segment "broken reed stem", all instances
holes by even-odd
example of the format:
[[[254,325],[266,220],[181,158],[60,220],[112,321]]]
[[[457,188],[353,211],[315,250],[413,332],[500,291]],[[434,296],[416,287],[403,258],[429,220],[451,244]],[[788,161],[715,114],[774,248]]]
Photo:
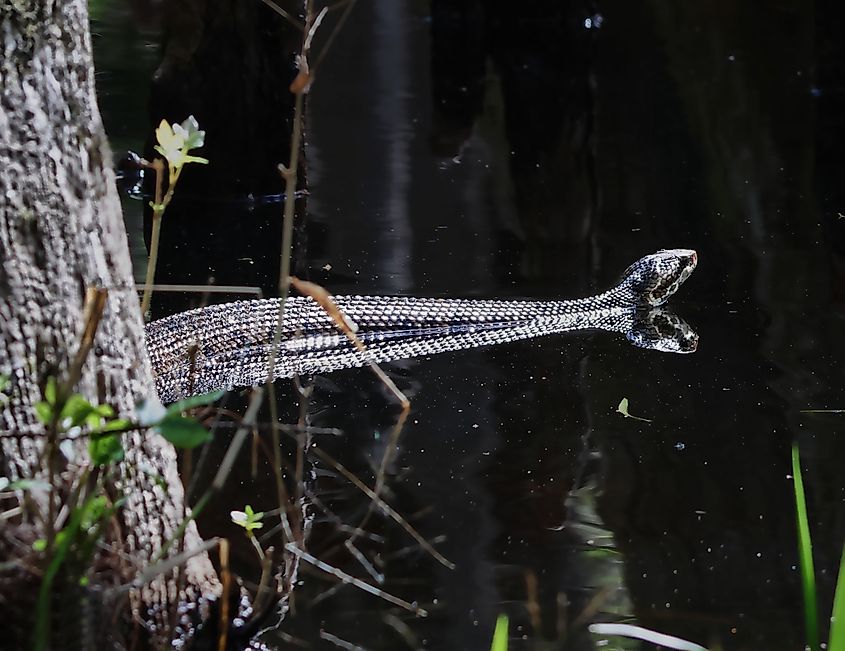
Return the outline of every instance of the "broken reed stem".
[[[260,612],[263,608],[271,591],[270,586],[270,582],[272,575],[272,567],[274,552],[274,548],[270,547],[266,552],[261,551],[261,575],[258,588],[252,606],[254,612]],[[259,544],[257,549],[261,549]]]
[[[231,572],[229,566],[229,544],[227,538],[220,541],[219,553],[221,572],[222,593],[221,597],[220,618],[220,631],[218,639],[218,651],[226,651],[227,644],[227,637],[229,625],[229,597],[231,586]]]

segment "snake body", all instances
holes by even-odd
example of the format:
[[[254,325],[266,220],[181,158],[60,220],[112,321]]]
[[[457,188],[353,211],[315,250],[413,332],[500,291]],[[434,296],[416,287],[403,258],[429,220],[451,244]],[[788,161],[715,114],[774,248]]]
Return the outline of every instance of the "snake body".
[[[331,297],[347,319],[356,325],[358,339],[366,346],[366,353],[358,350],[322,307],[310,297],[291,297],[285,300],[280,342],[274,366],[274,378],[327,372],[366,365],[369,361],[382,362],[502,343],[573,330],[596,329],[625,334],[635,345],[672,352],[692,352],[698,339],[685,323],[661,307],[693,271],[698,261],[695,251],[684,249],[658,251],[632,264],[616,287],[592,297],[561,301],[454,299],[376,296],[339,296]],[[149,323],[145,331],[160,398],[166,402],[217,389],[252,385],[265,381],[280,308],[279,298],[221,304],[184,312]]]

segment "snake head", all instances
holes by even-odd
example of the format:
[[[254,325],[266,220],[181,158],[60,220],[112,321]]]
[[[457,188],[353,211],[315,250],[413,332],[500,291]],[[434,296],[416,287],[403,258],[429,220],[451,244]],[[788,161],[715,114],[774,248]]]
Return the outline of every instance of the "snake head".
[[[669,298],[690,275],[697,265],[697,253],[690,249],[666,249],[644,257],[633,264],[625,271],[621,285],[632,291],[635,304],[644,308],[660,306]]]
[[[695,352],[697,348],[699,338],[696,332],[682,319],[666,308],[655,308],[648,310],[639,310],[636,315],[634,325],[626,334],[627,339],[633,344],[638,347],[668,352],[685,354]]]

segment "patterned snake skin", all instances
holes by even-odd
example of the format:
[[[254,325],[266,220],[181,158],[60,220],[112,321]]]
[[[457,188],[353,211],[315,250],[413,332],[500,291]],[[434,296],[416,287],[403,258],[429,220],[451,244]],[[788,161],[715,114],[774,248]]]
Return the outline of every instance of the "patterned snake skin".
[[[319,304],[309,297],[290,297],[285,304],[281,338],[274,371],[274,378],[327,372],[366,365],[369,360],[382,362],[503,343],[573,330],[596,329],[622,333],[637,346],[671,352],[687,353],[696,350],[697,336],[680,318],[660,307],[690,275],[698,262],[696,252],[686,249],[662,250],[639,260],[626,270],[622,281],[615,288],[593,297],[563,301],[520,301],[367,296],[336,296],[332,299],[357,328],[357,336],[367,347],[366,355],[358,351]],[[152,322],[146,328],[146,340],[161,400],[167,402],[217,389],[259,384],[266,379],[268,362],[278,318],[279,298],[222,304],[188,311]],[[196,352],[192,364],[187,350],[195,346]]]

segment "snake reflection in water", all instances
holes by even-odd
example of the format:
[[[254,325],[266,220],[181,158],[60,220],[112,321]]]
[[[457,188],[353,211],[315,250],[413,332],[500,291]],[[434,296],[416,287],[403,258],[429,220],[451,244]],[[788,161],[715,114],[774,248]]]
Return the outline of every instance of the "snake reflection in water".
[[[689,249],[672,249],[645,256],[629,267],[616,287],[592,297],[559,301],[456,299],[377,296],[336,296],[332,298],[346,317],[357,326],[357,336],[367,347],[366,354],[359,351],[318,303],[310,297],[289,297],[285,302],[281,338],[274,369],[274,378],[320,373],[414,357],[504,343],[551,334],[590,329],[622,333],[636,346],[667,352],[686,353],[696,351],[698,336],[684,321],[662,306],[697,266],[697,253]],[[264,381],[278,319],[280,298],[215,305],[180,313],[152,322],[146,326],[146,340],[160,398],[167,402],[218,389],[254,385]],[[193,362],[187,350],[196,346]]]

